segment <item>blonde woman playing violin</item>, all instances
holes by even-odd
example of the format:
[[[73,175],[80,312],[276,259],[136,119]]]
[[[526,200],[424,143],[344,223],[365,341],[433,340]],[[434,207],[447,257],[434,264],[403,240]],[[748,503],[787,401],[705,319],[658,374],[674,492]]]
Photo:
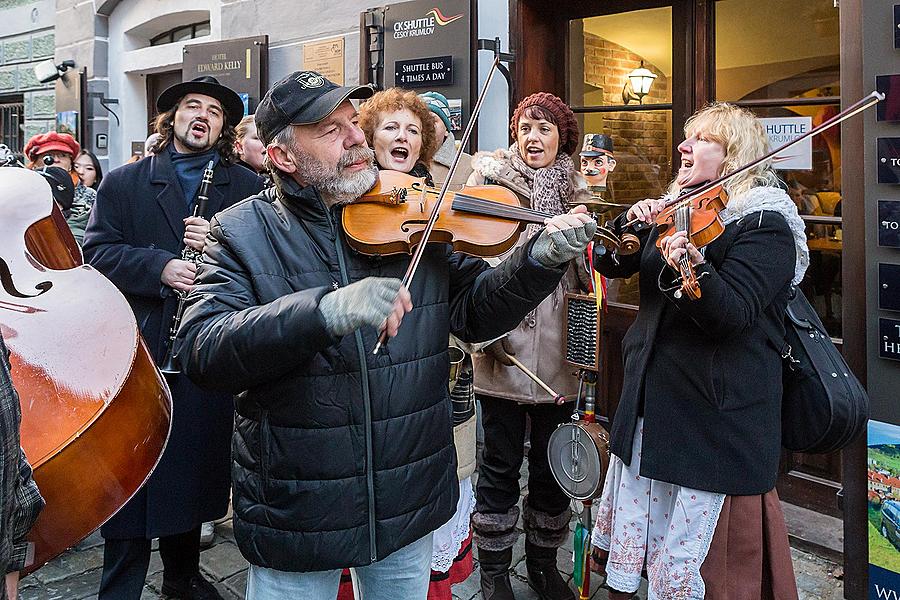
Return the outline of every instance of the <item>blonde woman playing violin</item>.
[[[790,286],[801,280],[809,262],[804,227],[793,204],[768,163],[730,179],[725,188],[730,200],[721,214],[725,231],[702,250],[695,247],[684,232],[672,234],[656,248],[657,228],[641,231],[642,252],[629,256],[603,256],[597,262],[598,270],[609,277],[627,277],[639,271],[641,307],[622,343],[626,378],[611,432],[612,457],[593,535],[595,568],[606,571],[612,599],[631,598],[645,569],[649,580],[649,598],[788,599],[797,597],[785,525],[775,488],[780,450],[781,357],[768,341],[761,324],[767,321],[780,328]],[[748,110],[720,103],[704,108],[688,120],[679,150],[682,163],[668,193],[675,195],[737,169],[767,151],[768,140],[758,120]],[[652,224],[665,200],[643,200],[612,224],[619,231],[632,218]],[[703,294],[693,301],[680,291],[679,261],[686,255]]]

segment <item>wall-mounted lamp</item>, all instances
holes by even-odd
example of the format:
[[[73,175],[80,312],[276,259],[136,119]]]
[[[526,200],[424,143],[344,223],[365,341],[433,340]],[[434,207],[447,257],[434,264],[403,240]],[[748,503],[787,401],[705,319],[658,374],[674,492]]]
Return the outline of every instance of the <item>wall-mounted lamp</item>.
[[[48,83],[61,77],[64,72],[70,68],[74,68],[76,64],[74,60],[66,60],[57,65],[53,59],[48,59],[34,65],[34,74],[40,83]]]
[[[626,77],[626,82],[623,88],[622,95],[623,103],[628,105],[631,100],[637,100],[641,105],[643,97],[648,94],[653,83],[657,75],[643,66],[643,61],[641,61],[640,67],[630,72]]]

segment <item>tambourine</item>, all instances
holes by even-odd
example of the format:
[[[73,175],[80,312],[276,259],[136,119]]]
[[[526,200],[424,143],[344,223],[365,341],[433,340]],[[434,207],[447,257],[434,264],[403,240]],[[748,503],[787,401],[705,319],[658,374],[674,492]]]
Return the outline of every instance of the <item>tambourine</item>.
[[[600,423],[580,420],[561,424],[550,436],[548,446],[549,466],[554,477],[564,492],[573,499],[581,501],[589,500],[599,497],[602,491],[604,478],[609,464],[609,435]]]

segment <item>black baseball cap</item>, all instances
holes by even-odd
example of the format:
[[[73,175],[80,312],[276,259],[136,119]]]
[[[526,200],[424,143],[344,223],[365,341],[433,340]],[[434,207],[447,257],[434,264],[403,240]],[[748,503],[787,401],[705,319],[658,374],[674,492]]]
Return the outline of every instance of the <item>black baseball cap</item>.
[[[169,87],[160,95],[156,102],[157,108],[160,112],[165,112],[176,106],[180,99],[191,93],[201,94],[214,98],[220,102],[225,112],[227,126],[235,127],[244,115],[244,105],[239,95],[234,91],[226,86],[220,84],[216,78],[211,76],[201,76],[186,82],[179,83]]]
[[[268,144],[283,129],[289,125],[307,125],[321,121],[333,113],[341,103],[349,99],[363,99],[371,97],[374,91],[370,85],[352,86],[339,86],[316,71],[297,71],[277,82],[266,94],[256,109],[255,120],[258,135],[264,144]]]

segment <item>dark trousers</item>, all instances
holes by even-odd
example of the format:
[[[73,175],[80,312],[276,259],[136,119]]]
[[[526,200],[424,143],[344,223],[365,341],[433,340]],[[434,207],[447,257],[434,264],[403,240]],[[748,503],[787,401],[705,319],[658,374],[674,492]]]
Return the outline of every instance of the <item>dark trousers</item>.
[[[513,401],[489,396],[478,395],[482,410],[482,420],[484,431],[484,444],[477,482],[476,499],[476,511],[483,513],[505,513],[518,503],[520,493],[519,478],[524,455],[524,444],[526,432],[526,416],[530,418],[530,448],[528,452],[528,505],[530,509],[557,516],[568,508],[570,501],[554,479],[549,467],[547,452],[549,437],[559,424],[569,420],[573,411],[573,404],[519,404]]]
[[[151,540],[143,538],[106,539],[104,547],[104,561],[98,600],[138,600],[142,594],[151,555]],[[187,532],[159,538],[159,550],[164,569],[163,582],[181,581],[199,572],[200,536],[200,527]]]

